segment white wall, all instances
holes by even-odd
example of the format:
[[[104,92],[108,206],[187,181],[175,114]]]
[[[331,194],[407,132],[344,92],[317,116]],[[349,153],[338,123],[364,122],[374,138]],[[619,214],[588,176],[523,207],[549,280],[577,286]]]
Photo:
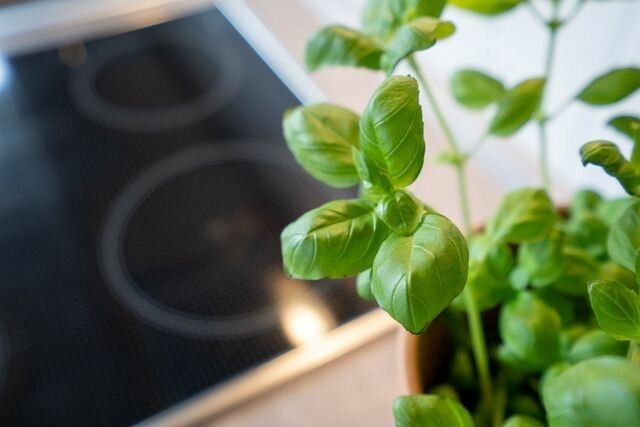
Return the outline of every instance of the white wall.
[[[457,26],[457,34],[431,50],[420,54],[420,58],[460,138],[469,146],[484,128],[492,112],[476,113],[463,110],[452,101],[448,93],[448,76],[461,67],[471,67],[483,69],[511,84],[542,73],[546,43],[546,31],[533,17],[526,7],[522,6],[509,13],[488,19],[449,6],[443,18],[452,20]],[[615,1],[591,0],[570,24],[561,30],[558,41],[558,52],[550,84],[548,103],[552,110],[583,87],[592,77],[614,66],[629,65],[640,66],[640,1]],[[606,121],[615,114],[624,113],[640,114],[640,92],[611,108],[595,108],[575,103],[550,127],[550,162],[558,196],[563,197],[570,189],[586,186],[596,187],[610,194],[620,193],[617,184],[603,173],[592,167],[586,169],[579,163],[578,150],[581,144],[591,139],[610,139],[619,143],[624,150],[630,150],[630,145],[626,139],[605,126]],[[486,172],[506,188],[535,183],[537,179],[537,133],[533,126],[529,126],[510,140],[492,139],[478,157],[478,162]],[[322,21],[358,25],[360,10],[365,0],[298,0],[317,14]],[[543,10],[550,2],[546,0],[537,0],[536,5]],[[574,0],[564,0],[563,8],[571,9]],[[523,171],[518,157],[525,157],[525,164],[529,171]]]

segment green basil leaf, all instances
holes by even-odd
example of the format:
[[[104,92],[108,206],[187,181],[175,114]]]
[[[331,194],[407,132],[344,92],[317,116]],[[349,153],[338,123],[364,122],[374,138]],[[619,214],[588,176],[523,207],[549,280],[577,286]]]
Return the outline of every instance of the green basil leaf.
[[[429,17],[420,17],[400,27],[389,42],[381,59],[381,64],[383,69],[388,75],[392,74],[398,63],[415,52],[428,49],[434,45],[437,41],[448,37],[455,32],[455,27],[450,21],[441,21],[435,18]]]
[[[545,425],[536,419],[528,416],[520,415],[514,415],[507,419],[501,427],[545,427]]]
[[[544,411],[538,402],[537,399],[532,396],[525,394],[520,394],[513,397],[510,397],[507,404],[508,413],[514,413],[524,415],[536,419],[544,419],[545,417]]]
[[[389,178],[369,160],[366,157],[363,153],[355,148],[352,148],[353,157],[355,164],[356,170],[360,178],[366,184],[365,187],[369,192],[373,192],[379,196],[377,199],[379,200],[387,194],[395,191]]]
[[[352,276],[370,267],[381,243],[388,234],[388,229],[375,215],[373,205],[368,202],[359,200],[336,200],[308,212],[284,229],[281,235],[281,242],[284,265],[286,273],[294,278],[315,280],[327,277],[336,278]]]
[[[423,332],[428,326],[449,304],[462,290],[465,284],[468,266],[468,248],[463,236],[453,223],[441,215],[433,214],[426,214],[418,228],[412,236],[401,236],[393,234],[383,242],[373,262],[372,277],[372,290],[378,304],[409,331],[415,334]]]
[[[551,285],[552,289],[562,294],[570,296],[582,297],[586,297],[588,283],[598,278],[600,273],[600,264],[590,254],[583,249],[574,246],[564,245],[562,252],[562,262],[564,266],[562,273]]]
[[[494,242],[520,243],[542,239],[551,231],[557,219],[557,215],[547,194],[543,190],[527,188],[515,191],[507,195],[502,201],[495,216],[489,222],[487,228],[487,234],[491,235]]]
[[[356,281],[356,288],[358,296],[361,298],[368,301],[375,301],[375,298],[372,293],[371,288],[371,268],[358,274]]]
[[[569,326],[574,322],[576,315],[576,308],[574,302],[571,298],[562,295],[549,287],[533,290],[534,295],[542,300],[546,304],[554,309],[560,316],[563,326]]]
[[[640,415],[640,367],[623,358],[614,356],[606,356],[586,360],[566,369],[544,383],[542,390],[543,401],[547,412],[547,420],[550,427],[604,427],[637,425]]]
[[[560,334],[562,322],[558,313],[539,298],[529,292],[520,292],[518,296],[502,306],[499,321],[499,331],[505,348],[517,358],[526,362],[532,369],[541,370],[559,358],[560,350]]]
[[[601,264],[597,278],[604,280],[616,281],[620,283],[630,290],[636,290],[638,286],[635,273],[627,269],[612,261],[608,261]],[[636,260],[637,262],[637,255]]]
[[[640,341],[640,298],[634,291],[630,290],[618,282],[602,280],[598,280],[590,284],[588,289],[592,308],[595,314],[597,321],[601,328],[615,339],[622,340]]]
[[[640,87],[640,69],[633,67],[622,68],[614,69],[596,78],[585,87],[577,96],[578,99],[588,104],[595,105],[608,105],[619,101],[630,95]]]
[[[623,197],[604,201],[597,207],[596,212],[597,216],[602,220],[610,227],[617,222],[620,217],[633,202],[635,198],[629,197]]]
[[[426,16],[438,18],[441,14],[446,4],[446,0],[368,0],[363,11],[362,21],[363,27],[367,33],[375,36],[383,40],[387,40],[391,38],[399,27],[417,18]]]
[[[636,256],[640,248],[640,200],[636,200],[626,209],[611,228],[608,239],[607,245],[609,253],[613,261],[632,271],[635,271],[636,261]]]
[[[383,50],[374,38],[349,28],[335,25],[322,28],[311,36],[306,47],[305,60],[307,69],[313,71],[326,66],[349,66],[362,67],[376,70],[380,68],[380,60]]]
[[[602,197],[594,190],[584,189],[576,192],[571,202],[569,210],[571,218],[579,216],[585,213],[592,213],[596,212],[598,208],[603,201]]]
[[[467,291],[472,293],[479,310],[483,311],[492,308],[513,296],[515,292],[510,283],[510,273],[514,264],[514,256],[510,248],[504,244],[493,244],[489,235],[478,235],[471,238],[469,244],[470,259],[467,280]],[[453,303],[456,308],[464,309],[464,298],[461,294],[456,297]]]
[[[580,337],[572,346],[568,355],[568,359],[573,363],[592,358],[602,356],[612,355],[625,356],[628,350],[628,346],[627,342],[615,340],[602,330],[596,329]]]
[[[535,286],[545,286],[550,284],[560,276],[563,270],[562,255],[562,249],[564,241],[564,233],[558,229],[554,229],[545,239],[531,242],[525,242],[520,245],[518,253],[518,264],[526,270],[530,279],[533,281]]]
[[[635,269],[636,281],[639,285],[640,283],[640,250],[636,255],[636,262]]]
[[[572,216],[570,220],[566,225],[565,230],[567,234],[566,242],[571,245],[582,248],[591,255],[599,259],[603,259],[607,257],[607,252],[606,245],[609,228],[607,224],[595,214],[584,210],[581,214]]]
[[[489,132],[494,135],[505,136],[511,135],[516,132],[527,123],[538,109],[542,94],[545,82],[544,78],[532,78],[521,83],[509,90],[502,96],[497,105],[497,110],[492,120],[489,128]]]
[[[450,84],[452,93],[457,102],[466,107],[476,109],[484,108],[490,104],[497,101],[501,98],[505,91],[503,84],[492,76],[477,70],[467,69],[463,69],[454,73],[451,79]]]
[[[378,204],[375,211],[379,218],[390,228],[396,233],[402,235],[409,235],[413,234],[422,218],[424,211],[421,205],[408,193],[402,190],[398,190],[391,194],[384,197]]]
[[[435,395],[413,395],[411,396],[402,396],[398,397],[394,400],[393,409],[396,427],[415,427],[419,426],[440,427],[473,427],[474,423],[469,413],[462,404],[454,400]]]
[[[627,160],[614,143],[607,141],[592,141],[581,146],[580,153],[583,165],[592,164],[602,167],[605,172],[619,181],[625,191],[631,195],[640,195],[640,175],[637,169]]]
[[[513,8],[522,2],[524,0],[449,0],[449,3],[460,8],[487,15],[494,15],[506,12]]]
[[[630,161],[636,168],[640,168],[640,118],[631,116],[618,116],[611,119],[608,124],[620,132],[628,136],[634,143]]]
[[[359,116],[348,109],[328,104],[317,104],[308,106],[302,106],[289,110],[285,114],[283,122],[283,128],[286,141],[297,162],[311,175],[322,182],[338,188],[353,186],[360,181],[354,164],[352,148],[359,146]]]
[[[619,132],[629,137],[633,141],[637,138],[640,133],[640,118],[632,116],[626,115],[621,116],[617,116],[609,120],[607,124],[611,126]]]
[[[424,160],[425,146],[423,132],[422,110],[419,103],[418,84],[416,80],[410,77],[394,76],[385,80],[376,91],[365,109],[360,122],[360,138],[361,148],[368,162],[391,181],[393,185],[399,188],[406,186],[413,182],[421,171]]]

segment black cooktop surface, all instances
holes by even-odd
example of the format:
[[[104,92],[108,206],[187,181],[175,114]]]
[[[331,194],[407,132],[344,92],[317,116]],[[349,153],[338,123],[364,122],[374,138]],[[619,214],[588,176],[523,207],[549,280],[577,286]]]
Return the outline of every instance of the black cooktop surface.
[[[133,32],[9,59],[0,78],[0,425],[116,426],[133,424],[274,357],[369,310],[371,306],[360,301],[349,281],[304,282],[288,279],[281,270],[279,231],[298,215],[333,197],[351,197],[350,193],[330,189],[309,178],[295,164],[282,139],[280,125],[283,110],[299,102],[217,10],[210,11]]]

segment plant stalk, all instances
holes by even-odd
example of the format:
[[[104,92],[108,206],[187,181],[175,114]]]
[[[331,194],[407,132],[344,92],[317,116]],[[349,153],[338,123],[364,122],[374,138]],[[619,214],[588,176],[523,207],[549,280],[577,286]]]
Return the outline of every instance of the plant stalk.
[[[415,60],[413,56],[408,56],[408,63],[424,91],[439,124],[445,135],[445,137],[450,148],[455,155],[462,155],[456,139],[431,89],[421,69]],[[460,203],[465,234],[469,235],[471,231],[472,227],[467,186],[464,170],[464,164],[455,165],[457,175],[459,192],[460,196]]]
[[[557,22],[558,10],[558,5],[554,2],[553,11],[553,17],[548,25],[549,31],[549,35],[545,58],[544,73],[545,83],[542,90],[540,102],[540,118],[538,119],[539,141],[540,159],[541,173],[543,186],[550,195],[551,184],[548,160],[548,149],[547,126],[549,119],[545,110],[545,100],[552,70],[557,42],[557,34],[559,27]]]
[[[493,398],[488,354],[481,317],[475,298],[470,288],[465,288],[463,294],[472,344],[472,349],[480,382],[481,393],[483,401],[491,407]],[[448,124],[444,115],[419,66],[411,55],[407,60],[423,89],[441,127],[446,137],[449,147],[455,155],[462,156],[459,146]],[[465,176],[465,159],[460,163],[455,165],[457,175],[461,209],[463,216],[465,233],[468,237],[472,230],[467,188]]]

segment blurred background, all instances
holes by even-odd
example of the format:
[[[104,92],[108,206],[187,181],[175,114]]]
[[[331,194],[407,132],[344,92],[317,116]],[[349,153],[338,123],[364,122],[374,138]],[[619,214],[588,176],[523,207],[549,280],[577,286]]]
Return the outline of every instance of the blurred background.
[[[384,314],[356,297],[352,281],[305,282],[288,279],[281,270],[279,230],[302,213],[330,199],[355,194],[326,188],[300,171],[283,143],[280,126],[283,111],[302,102],[326,100],[361,111],[383,75],[371,71],[333,68],[309,74],[304,71],[304,46],[310,33],[328,22],[357,26],[364,0],[101,0],[0,0],[0,425],[128,425],[313,426],[391,426],[391,401],[400,389],[394,325]],[[449,75],[463,67],[481,68],[511,85],[542,73],[546,33],[524,6],[496,18],[483,18],[449,7],[443,17],[456,23],[456,35],[418,56],[464,148],[472,146],[490,118],[490,111],[475,113],[458,108],[449,94]],[[636,65],[640,57],[640,2],[593,0],[561,34],[548,100],[552,110],[581,89],[592,77],[617,66]],[[640,99],[636,95],[609,109],[572,104],[550,128],[550,160],[555,196],[561,204],[575,188],[594,186],[611,196],[618,188],[599,171],[581,167],[577,148],[589,139],[622,139],[604,124],[611,116],[640,111]],[[480,225],[508,189],[539,184],[536,130],[531,125],[511,139],[489,139],[469,169],[473,218]],[[427,156],[424,172],[412,189],[428,203],[460,222],[453,170],[434,161],[446,144],[428,108],[425,117]]]

